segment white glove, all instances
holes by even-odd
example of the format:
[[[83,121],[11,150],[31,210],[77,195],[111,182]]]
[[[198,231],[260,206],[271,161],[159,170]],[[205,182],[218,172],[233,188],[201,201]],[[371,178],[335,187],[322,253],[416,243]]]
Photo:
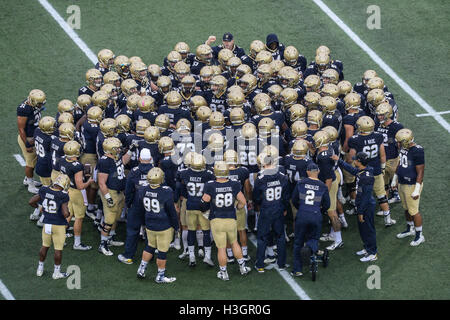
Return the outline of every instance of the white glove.
[[[411,195],[414,198],[419,196],[420,195],[420,191],[421,185],[420,183],[416,183],[415,188]]]
[[[397,185],[398,178],[397,174],[394,174],[391,184],[391,187],[396,187]]]

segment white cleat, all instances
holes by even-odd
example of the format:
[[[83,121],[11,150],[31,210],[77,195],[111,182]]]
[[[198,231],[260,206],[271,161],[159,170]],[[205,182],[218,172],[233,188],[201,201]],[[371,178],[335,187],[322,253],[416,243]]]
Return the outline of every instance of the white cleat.
[[[40,216],[39,214],[39,210],[37,209],[35,209],[32,214],[31,213],[29,218],[31,221],[35,221],[39,220]]]
[[[388,227],[393,225],[396,224],[396,220],[392,219],[391,220],[390,213],[388,216],[387,214],[384,218],[385,227]]]
[[[124,255],[120,254],[118,256],[118,260],[123,263],[128,265],[133,264],[133,260],[130,258],[126,258]]]
[[[198,251],[198,255],[201,259],[202,258],[205,256],[203,247],[200,247]]]
[[[43,269],[38,268],[36,272],[36,274],[39,278],[40,277],[43,275],[44,269],[42,268]]]
[[[57,279],[61,279],[66,278],[70,275],[69,274],[64,272],[65,273],[58,272],[54,272],[52,276],[52,278],[56,280]]]
[[[356,251],[356,255],[360,256],[364,256],[367,255],[367,251],[364,249],[361,250],[357,252]]]
[[[228,281],[229,279],[229,277],[227,271],[220,271],[217,273],[217,277],[222,280],[224,281]]]
[[[367,255],[361,258],[360,260],[361,262],[365,262],[376,261],[377,259],[377,254],[370,254],[372,255]]]
[[[384,216],[384,212],[381,210],[376,212],[376,216]]]
[[[329,234],[325,234],[327,233],[323,234],[322,235],[319,240],[322,241],[334,241],[334,237]]]
[[[145,274],[145,269],[138,268],[137,275],[137,276],[139,279],[143,279],[147,276]]]
[[[205,257],[203,260],[203,262],[211,267],[214,267],[214,262],[212,260]]]
[[[342,248],[344,244],[344,242],[342,241],[338,243],[335,242],[331,245],[326,248],[326,249],[330,251],[334,251],[335,249]]]
[[[412,242],[411,240],[410,245],[414,247],[417,246],[418,246],[422,243],[425,242],[425,239],[423,235],[421,234],[419,238],[418,239],[416,235],[416,237]]]
[[[108,244],[115,247],[123,246],[124,244],[124,242],[116,240],[114,235],[113,237],[108,240]]]
[[[175,238],[174,244],[174,248],[177,250],[180,250],[181,248],[180,238]]]
[[[249,273],[251,270],[251,268],[246,266],[243,264],[244,265],[240,265],[239,267],[241,275],[245,275]]]
[[[92,249],[92,247],[88,245],[86,245],[82,243],[78,244],[80,245],[75,245],[74,243],[73,248],[74,250],[87,251]]]
[[[171,283],[177,280],[176,279],[175,277],[167,277],[163,276],[161,277],[157,276],[155,279],[155,282],[158,283]]]
[[[113,254],[113,252],[108,248],[107,244],[101,244],[98,249],[99,252],[107,256],[112,256]]]
[[[343,228],[348,228],[348,224],[345,218],[346,217],[339,217],[339,221],[340,221]]]
[[[348,209],[344,212],[348,215],[354,215],[356,214],[356,210],[353,208],[349,209]]]
[[[189,255],[188,251],[184,251],[183,253],[178,256],[178,258],[182,260],[189,256]]]
[[[29,184],[28,186],[28,190],[29,192],[34,194],[38,194],[39,190],[34,184]]]
[[[404,231],[396,235],[397,238],[400,239],[410,236],[415,236],[415,232],[414,227],[412,227],[408,225],[407,230]]]

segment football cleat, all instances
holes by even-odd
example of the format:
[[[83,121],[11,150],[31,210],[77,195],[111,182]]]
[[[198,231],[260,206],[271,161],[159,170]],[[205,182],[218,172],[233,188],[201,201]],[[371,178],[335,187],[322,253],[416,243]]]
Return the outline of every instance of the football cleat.
[[[82,243],[80,243],[77,247],[74,243],[73,248],[75,250],[85,251],[90,250],[93,248],[90,246],[86,245]]]
[[[118,256],[118,260],[123,263],[128,265],[133,264],[133,260],[130,258],[126,258],[124,255],[120,254]]]
[[[355,215],[356,213],[356,212],[355,208],[350,208],[352,209],[348,209],[344,212],[348,215]]]
[[[410,245],[413,246],[417,246],[426,241],[425,240],[425,239],[421,232],[420,233],[419,237],[416,233],[416,236],[414,240],[410,242]]]
[[[41,270],[38,266],[37,272],[36,270],[36,274],[39,278],[40,277],[43,275],[44,269],[42,268]]]
[[[316,259],[314,255],[312,255],[311,257],[310,272],[311,270],[312,281],[314,281],[316,280],[316,276],[318,271],[318,264]]]
[[[291,276],[298,277],[303,276],[303,273],[299,271],[295,272],[293,270],[290,274]]]
[[[52,276],[52,278],[56,280],[57,279],[61,279],[66,278],[70,275],[68,273],[62,272],[64,273],[60,272],[54,272]]]
[[[227,263],[234,263],[235,262],[234,257],[227,257]]]
[[[217,275],[218,278],[224,281],[228,281],[229,279],[229,277],[227,271],[222,271],[222,270],[218,272]]]
[[[210,259],[205,257],[203,260],[203,262],[211,267],[215,266],[214,265],[214,262]]]
[[[388,203],[390,204],[394,203],[398,203],[401,202],[400,195],[399,197],[398,191],[394,191],[392,194],[392,197],[389,198]]]
[[[388,216],[387,214],[384,218],[385,227],[388,227],[392,225],[396,224],[396,220],[392,219],[391,220],[390,213]]]
[[[87,209],[86,211],[86,215],[90,218],[95,221],[96,217],[96,213],[94,209],[93,211]]]
[[[278,270],[281,271],[283,271],[289,267],[291,266],[288,264],[286,264],[283,266],[282,267],[278,266]]]
[[[31,213],[29,218],[31,221],[35,221],[39,220],[39,210],[37,209],[35,209],[32,214]]]
[[[384,214],[383,210],[378,211],[376,212],[376,216],[384,216]]]
[[[359,260],[362,262],[376,261],[377,259],[377,254],[373,254],[369,255],[366,255]]]
[[[198,256],[202,258],[203,256],[204,258],[204,247],[199,247],[198,252]]]
[[[340,221],[343,228],[348,228],[348,224],[344,216],[343,217],[339,217],[339,221]]]
[[[244,261],[247,262],[251,260],[251,257],[248,255],[243,255]]]
[[[141,268],[138,268],[137,274],[137,278],[142,279],[144,279],[146,277],[145,273],[145,269]]]
[[[124,242],[116,240],[115,235],[111,237],[108,241],[108,245],[114,246],[116,247],[125,245],[124,244]]]
[[[334,241],[334,237],[329,234],[325,234],[327,233],[323,234],[322,235],[319,239],[321,241]]]
[[[73,234],[69,232],[66,232],[66,238],[70,238],[73,237]]]
[[[364,256],[367,255],[367,251],[364,249],[361,250],[357,252],[356,251],[356,255],[360,256]]]
[[[407,229],[404,231],[398,234],[397,235],[396,237],[400,239],[403,238],[410,236],[414,236],[415,235],[415,231],[413,226],[407,225]]]
[[[189,267],[195,267],[196,265],[196,261],[195,257],[189,257]]]
[[[331,245],[326,248],[327,250],[332,251],[336,249],[341,248],[343,247],[344,243],[342,240],[341,242],[337,243],[335,242]]]
[[[30,185],[29,184],[33,184],[34,186],[38,188],[42,186],[42,183],[38,181],[34,180],[30,181],[32,182],[30,183],[27,181],[27,177],[25,177],[23,181],[23,185],[26,186]]]
[[[35,194],[38,194],[39,190],[34,184],[30,183],[28,186],[28,192]]]
[[[187,257],[189,256],[189,254],[187,250],[185,251],[181,254],[177,257],[182,260]]]
[[[268,256],[264,261],[265,264],[268,264],[276,262],[276,257],[274,256]]]
[[[175,277],[158,276],[155,278],[155,282],[158,283],[171,283],[177,280],[176,279]]]
[[[112,256],[113,254],[112,250],[111,252],[110,250],[107,243],[101,243],[98,249],[99,252],[107,256]]]
[[[176,237],[174,241],[174,247],[176,250],[180,250],[181,249],[180,238]]]
[[[255,268],[258,273],[264,273],[265,272],[265,268],[260,268],[255,265]]]
[[[251,268],[246,266],[244,265],[246,264],[243,264],[239,266],[240,271],[241,275],[245,275],[249,273],[251,270]]]

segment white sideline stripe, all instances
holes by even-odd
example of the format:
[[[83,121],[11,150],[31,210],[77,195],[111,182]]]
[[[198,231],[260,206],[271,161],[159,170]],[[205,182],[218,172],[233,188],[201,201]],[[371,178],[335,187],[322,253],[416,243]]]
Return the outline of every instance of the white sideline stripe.
[[[277,264],[274,268],[287,283],[290,286],[300,299],[305,300],[312,300],[300,286],[293,278],[289,273],[288,271],[284,270],[279,270]],[[257,246],[256,239],[254,235],[252,234],[248,236],[248,238],[252,243],[256,248]]]
[[[380,57],[349,28],[329,7],[320,0],[312,0],[315,4],[333,20],[355,43],[372,58],[372,60],[378,64],[398,85],[418,103],[418,105],[434,118],[449,134],[450,132],[450,124],[432,107],[415,91],[392,70]]]
[[[68,25],[64,20],[46,0],[39,0],[39,2],[50,14],[59,24],[69,36],[78,46],[92,62],[95,65],[97,61],[97,57],[81,39]],[[301,299],[306,300],[312,300],[291,276],[287,271],[280,271],[277,266],[276,269],[277,271],[287,283]],[[252,243],[256,246],[255,238],[251,236],[250,239]]]
[[[14,296],[13,296],[9,290],[0,279],[0,291],[5,299],[8,300],[15,300]]]
[[[93,64],[97,64],[97,57],[96,55],[67,23],[59,14],[47,0],[39,0],[39,2],[46,10],[50,14],[66,33],[77,45],[85,54]]]
[[[448,111],[437,112],[433,114],[428,113],[420,114],[416,114],[416,117],[434,116],[436,114],[446,114],[450,113],[450,110]]]
[[[22,156],[18,154],[15,154],[13,155],[15,158],[23,168],[24,167],[26,166],[26,163]]]

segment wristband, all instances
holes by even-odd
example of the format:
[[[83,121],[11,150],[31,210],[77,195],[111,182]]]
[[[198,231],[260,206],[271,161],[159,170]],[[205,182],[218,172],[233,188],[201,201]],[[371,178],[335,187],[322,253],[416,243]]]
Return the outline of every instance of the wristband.
[[[419,194],[421,186],[421,184],[416,182],[414,191],[413,192],[413,193],[418,194]]]
[[[392,179],[391,186],[395,186],[397,185],[398,175],[396,174],[395,173]]]
[[[381,169],[385,169],[386,165],[386,163],[381,163]]]

